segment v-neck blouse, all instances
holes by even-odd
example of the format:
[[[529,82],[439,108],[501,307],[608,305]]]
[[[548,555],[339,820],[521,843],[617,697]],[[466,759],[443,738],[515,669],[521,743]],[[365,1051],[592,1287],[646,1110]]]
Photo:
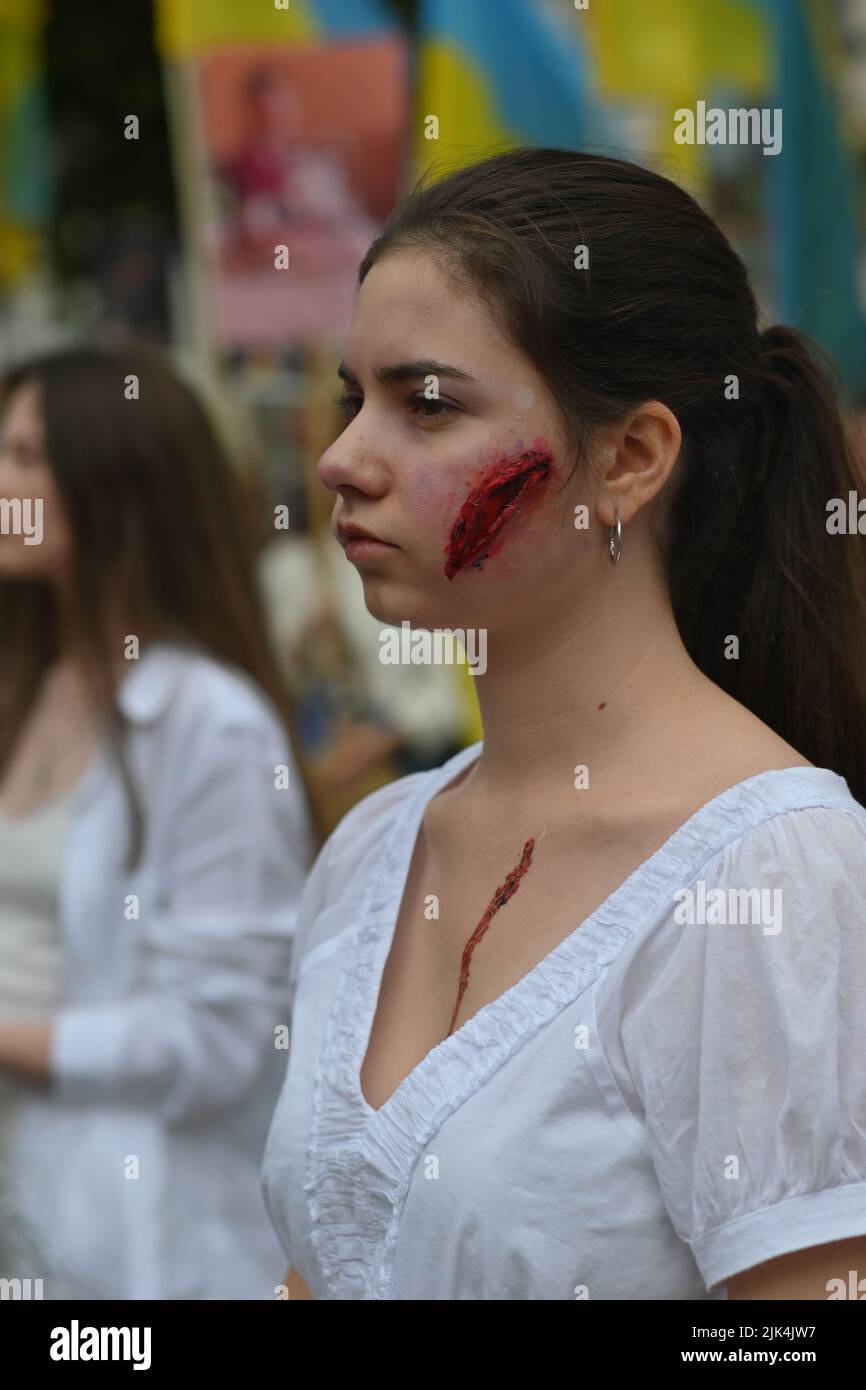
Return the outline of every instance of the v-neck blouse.
[[[767,771],[735,785],[705,804],[528,974],[430,1051],[376,1111],[361,1094],[360,1075],[408,872],[426,805],[480,755],[480,741],[434,769],[400,778],[357,803],[332,834],[316,860],[302,897],[291,971],[292,1013],[288,1067],[264,1154],[261,1190],[286,1256],[317,1299],[724,1299],[729,1276],[782,1253],[866,1233],[866,812],[832,770],[806,767]]]

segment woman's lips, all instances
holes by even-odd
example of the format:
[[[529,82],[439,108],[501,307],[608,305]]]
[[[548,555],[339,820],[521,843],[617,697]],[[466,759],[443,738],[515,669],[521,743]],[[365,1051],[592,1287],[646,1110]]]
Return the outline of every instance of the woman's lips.
[[[378,552],[397,547],[373,538],[358,536],[348,537],[345,544],[344,551],[347,559],[353,562],[367,558],[371,558]]]
[[[491,468],[467,497],[453,526],[445,552],[446,556],[445,573],[449,581],[460,570],[470,565],[480,569],[492,542],[506,523],[528,499],[539,496],[554,468],[553,453],[539,440],[533,447],[512,461],[502,460]]]

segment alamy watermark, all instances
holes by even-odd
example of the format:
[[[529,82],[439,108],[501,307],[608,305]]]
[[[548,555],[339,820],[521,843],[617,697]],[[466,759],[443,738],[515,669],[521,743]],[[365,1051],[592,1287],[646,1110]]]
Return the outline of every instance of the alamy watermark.
[[[695,108],[678,108],[674,113],[674,139],[677,144],[720,145],[763,145],[763,155],[777,155],[782,150],[782,108],[776,108],[707,108],[706,101],[698,100]]]
[[[848,490],[847,504],[843,498],[830,498],[826,504],[826,531],[831,534],[866,535],[866,497],[860,499],[857,490]]]
[[[391,628],[380,631],[379,661],[383,664],[408,665],[452,665],[467,664],[473,677],[485,673],[487,668],[487,630],[483,628],[412,630],[408,620],[403,620],[400,630]]]
[[[12,498],[0,498],[0,535],[24,535],[24,545],[41,544],[43,537],[43,498]]]
[[[72,1319],[70,1326],[59,1325],[52,1329],[49,1356],[54,1361],[126,1361],[133,1363],[133,1370],[148,1370],[151,1365],[151,1328],[147,1326],[105,1326],[81,1325],[78,1319]]]
[[[707,888],[705,881],[699,879],[693,888],[678,889],[673,895],[677,906],[674,913],[675,923],[682,925],[760,925],[764,935],[776,935],[782,930],[782,889]]]
[[[40,1300],[44,1298],[42,1278],[17,1278],[1,1277],[0,1282],[0,1301],[11,1300]]]

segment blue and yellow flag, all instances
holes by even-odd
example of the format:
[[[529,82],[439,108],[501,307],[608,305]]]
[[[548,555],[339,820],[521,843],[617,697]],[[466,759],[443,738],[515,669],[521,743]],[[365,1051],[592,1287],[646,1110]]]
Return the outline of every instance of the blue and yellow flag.
[[[852,168],[841,127],[836,92],[840,76],[840,42],[834,9],[822,0],[653,0],[608,0],[585,11],[594,72],[602,98],[615,102],[652,101],[665,112],[660,149],[684,176],[706,173],[709,151],[704,144],[675,145],[673,112],[703,99],[709,106],[723,92],[739,105],[778,108],[782,114],[782,145],[780,153],[762,158],[762,193],[770,243],[769,261],[777,316],[806,330],[832,354],[851,385],[866,385],[866,331],[857,292],[858,234],[852,191]]]
[[[485,153],[523,143],[578,148],[586,135],[590,108],[583,49],[578,28],[558,22],[547,8],[520,0],[498,0],[494,3],[479,3],[475,0],[420,0],[418,23],[415,162],[417,175],[431,164],[454,167],[475,161]]]
[[[782,151],[770,160],[769,181],[773,258],[780,318],[807,331],[832,355],[852,389],[866,387],[866,326],[858,294],[859,239],[853,189],[853,165],[846,146],[836,93],[841,69],[840,38],[832,10],[815,0],[771,0],[778,54],[778,77],[775,103],[783,113]]]
[[[756,99],[770,88],[773,69],[772,26],[763,0],[654,0],[651,6],[643,0],[604,0],[604,4],[590,5],[584,16],[592,54],[593,71],[602,97],[617,103],[651,102],[657,107],[659,143],[654,152],[688,176],[703,175],[706,170],[706,146],[675,143],[675,110],[694,107],[697,98],[711,101],[714,92],[725,88]]]

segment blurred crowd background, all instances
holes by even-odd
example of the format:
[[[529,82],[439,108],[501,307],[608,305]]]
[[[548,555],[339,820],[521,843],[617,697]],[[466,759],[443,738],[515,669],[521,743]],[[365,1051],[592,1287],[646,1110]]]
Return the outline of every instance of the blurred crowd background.
[[[685,183],[721,222],[750,268],[768,322],[792,322],[811,333],[839,363],[856,430],[866,403],[866,0],[353,0],[87,0],[0,0],[0,373],[28,354],[94,336],[106,342],[144,339],[163,348],[206,401],[239,466],[256,489],[261,519],[260,574],[279,658],[293,697],[297,734],[325,830],[361,796],[400,773],[435,764],[481,734],[472,682],[464,667],[380,667],[377,622],[364,609],[360,582],[329,532],[332,497],[315,480],[315,461],[337,430],[335,368],[351,312],[357,263],[399,194],[428,166],[448,168],[496,147],[525,142],[602,150],[645,161]],[[676,144],[673,112],[697,104],[781,108],[783,149],[771,156],[758,145]],[[289,247],[289,265],[274,265],[279,244]]]
[[[19,1281],[45,1280],[44,1297],[269,1297],[285,1266],[258,1189],[261,1154],[287,1059],[289,959],[302,891],[317,845],[360,798],[400,775],[437,765],[482,735],[473,680],[465,665],[381,665],[380,623],[365,609],[361,581],[329,529],[334,498],[316,479],[316,461],[339,432],[337,369],[351,316],[358,263],[402,192],[416,181],[523,142],[632,157],[683,183],[721,223],[748,265],[765,320],[804,328],[834,359],[852,440],[866,461],[866,0],[124,0],[0,0],[0,503],[46,496],[45,543],[0,535],[0,1296],[32,1297]],[[677,111],[720,108],[781,112],[781,148],[770,154],[761,143],[677,143]],[[117,387],[119,369],[143,385],[132,410]],[[98,688],[85,687],[90,647],[98,654]],[[127,650],[130,631],[144,638],[144,660]],[[118,755],[103,778],[100,739]],[[199,643],[198,656],[170,641],[178,633]]]

